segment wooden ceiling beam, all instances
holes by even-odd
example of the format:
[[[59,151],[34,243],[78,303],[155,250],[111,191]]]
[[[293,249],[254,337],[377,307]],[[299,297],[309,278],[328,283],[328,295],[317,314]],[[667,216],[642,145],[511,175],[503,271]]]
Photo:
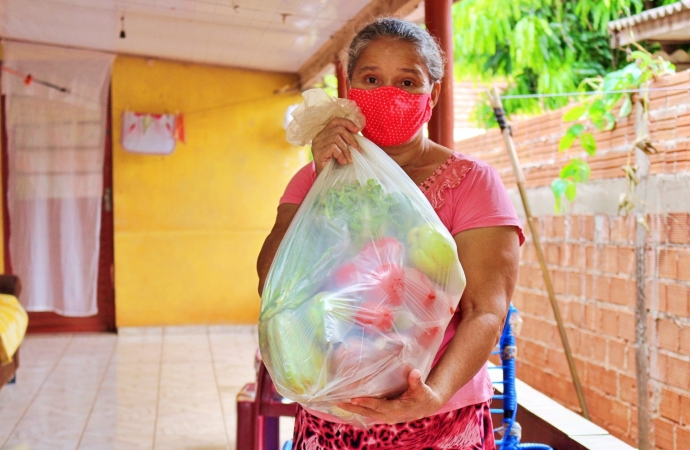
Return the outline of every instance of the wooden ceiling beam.
[[[335,32],[326,43],[303,64],[298,71],[300,87],[302,90],[310,87],[320,80],[329,65],[333,64],[339,54],[349,42],[359,28],[376,17],[384,15],[390,15],[404,17],[411,13],[423,0],[373,0],[358,13],[354,16],[340,29]]]

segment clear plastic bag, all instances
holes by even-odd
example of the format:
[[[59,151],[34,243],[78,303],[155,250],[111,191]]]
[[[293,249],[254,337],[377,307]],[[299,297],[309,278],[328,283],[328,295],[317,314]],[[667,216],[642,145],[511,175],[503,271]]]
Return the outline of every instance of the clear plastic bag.
[[[465,286],[465,278],[458,259],[455,242],[420,190],[393,160],[367,138],[356,135],[362,153],[352,149],[353,164],[340,165],[331,159],[319,176],[301,205],[278,250],[264,286],[259,325],[260,349],[265,364],[279,393],[317,413],[326,413],[355,426],[370,426],[375,421],[339,409],[335,404],[358,397],[388,398],[406,391],[409,371],[417,367],[426,380],[446,328],[456,309]],[[295,121],[288,127],[288,139],[296,145],[308,143],[333,117],[348,117],[361,127],[363,118],[354,102],[328,97],[321,89],[304,92],[305,102],[293,114]]]

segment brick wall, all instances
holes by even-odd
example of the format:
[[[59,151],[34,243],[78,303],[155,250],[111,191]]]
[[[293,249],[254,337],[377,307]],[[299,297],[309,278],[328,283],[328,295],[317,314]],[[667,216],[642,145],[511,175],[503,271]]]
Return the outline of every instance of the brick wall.
[[[592,419],[618,437],[634,445],[637,438],[637,400],[635,376],[634,321],[635,289],[635,219],[597,213],[593,208],[591,213],[540,216],[535,219]],[[651,229],[646,243],[647,266],[646,290],[649,311],[650,365],[651,376],[650,395],[656,449],[690,449],[690,215],[690,191],[686,201],[675,202],[676,210],[665,210],[657,205],[650,205],[647,219]],[[524,321],[518,341],[518,377],[573,410],[580,410],[530,235],[527,240],[521,251],[520,276],[513,301]],[[651,139],[659,153],[651,157],[651,176],[665,179],[690,175],[690,94],[686,91],[652,92],[650,105]],[[548,186],[570,156],[583,152],[574,147],[567,156],[557,151],[558,141],[567,128],[560,111],[513,124],[514,138],[530,192]],[[589,159],[592,170],[592,183],[622,178],[622,170],[635,137],[633,118],[621,121],[614,131],[596,134],[599,149],[596,157]],[[507,187],[515,190],[513,175],[500,134],[495,130],[484,135],[456,143],[456,149],[489,162],[499,170]],[[690,86],[690,72],[683,72],[656,83],[655,87]],[[663,204],[664,191],[658,196]]]

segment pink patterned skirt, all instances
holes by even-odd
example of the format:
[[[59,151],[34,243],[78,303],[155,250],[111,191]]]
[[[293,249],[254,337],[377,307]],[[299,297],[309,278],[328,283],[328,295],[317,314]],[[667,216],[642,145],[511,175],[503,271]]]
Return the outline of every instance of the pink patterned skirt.
[[[495,450],[494,435],[489,406],[489,402],[469,406],[453,411],[410,422],[391,425],[384,424],[376,425],[366,431],[344,424],[330,422],[316,417],[299,406],[295,422],[293,450],[361,450],[384,449],[409,450]]]

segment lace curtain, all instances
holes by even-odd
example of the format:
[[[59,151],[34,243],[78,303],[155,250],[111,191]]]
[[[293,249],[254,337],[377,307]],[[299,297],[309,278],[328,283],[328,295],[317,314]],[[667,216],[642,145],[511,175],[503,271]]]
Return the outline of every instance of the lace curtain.
[[[106,108],[113,57],[105,54],[14,42],[3,42],[3,63],[7,68],[34,76],[34,81],[29,82],[21,76],[3,73],[2,90],[6,97],[6,119],[8,139],[8,200],[10,231],[9,246],[12,271],[22,279],[21,303],[30,311],[52,311],[65,316],[89,316],[97,313],[96,301],[105,134]],[[43,85],[40,80],[68,90],[63,92],[56,88]]]

